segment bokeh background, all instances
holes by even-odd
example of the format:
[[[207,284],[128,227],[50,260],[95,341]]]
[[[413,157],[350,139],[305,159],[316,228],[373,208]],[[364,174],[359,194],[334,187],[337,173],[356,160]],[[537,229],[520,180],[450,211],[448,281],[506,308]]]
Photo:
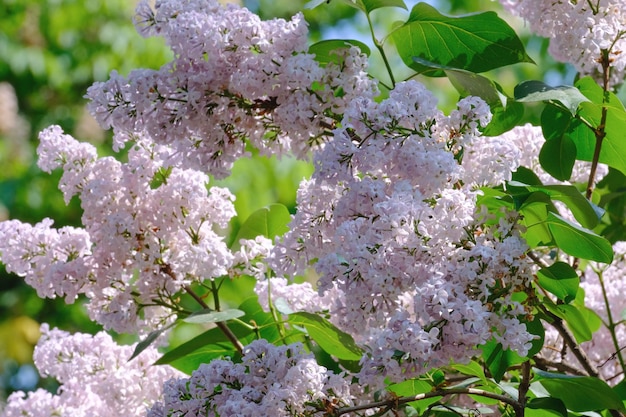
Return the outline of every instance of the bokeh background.
[[[105,80],[114,68],[123,75],[135,68],[158,68],[173,57],[161,39],[144,39],[137,34],[131,20],[136,2],[127,0],[0,0],[0,220],[15,219],[36,223],[47,217],[54,219],[56,226],[80,226],[81,209],[77,198],[66,205],[57,187],[60,173],[49,175],[41,172],[36,165],[37,132],[51,124],[57,124],[78,139],[97,144],[101,155],[111,154],[110,133],[101,130],[85,109],[84,93],[93,82]],[[43,300],[18,277],[8,274],[0,265],[0,401],[15,390],[31,390],[40,385],[54,390],[55,382],[39,378],[32,362],[32,350],[39,336],[39,325],[43,322],[73,332],[97,332],[101,328],[88,320],[80,302],[68,306],[62,299]],[[283,203],[293,212],[297,183],[313,171],[309,164],[286,159],[280,161],[255,158],[238,162],[232,178],[220,182],[237,194],[236,206],[240,219],[245,220],[250,213],[271,203]],[[575,75],[569,67],[552,61],[546,54],[547,40],[529,36],[522,21],[504,16],[497,2],[486,0],[428,1],[443,12],[455,15],[485,10],[496,10],[515,27],[527,46],[529,53],[539,65],[519,65],[488,73],[511,95],[515,84],[525,79],[541,79],[553,85],[572,83]],[[242,3],[265,19],[276,17],[287,18],[302,10],[309,24],[312,42],[323,39],[344,38],[359,39],[371,45],[365,18],[354,9],[334,0],[312,10],[306,10],[304,0],[246,0]],[[419,79],[426,82],[436,93],[444,110],[449,109],[459,97],[445,79]],[[394,23],[407,15],[403,10],[384,9],[373,14],[379,36],[383,36]],[[379,58],[374,51],[372,58],[372,74],[388,80]],[[525,117],[532,122],[538,117],[531,109]],[[392,55],[395,68],[403,68],[403,64]],[[412,74],[405,68],[398,72],[407,77]],[[131,342],[130,338],[118,336],[124,342]],[[238,224],[235,220],[231,229],[236,231]]]

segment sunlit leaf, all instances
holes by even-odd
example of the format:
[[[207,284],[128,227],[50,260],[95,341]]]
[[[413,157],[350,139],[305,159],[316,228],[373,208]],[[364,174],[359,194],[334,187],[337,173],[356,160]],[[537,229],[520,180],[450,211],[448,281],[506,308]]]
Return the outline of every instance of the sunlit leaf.
[[[331,323],[325,319],[315,314],[303,312],[298,312],[289,316],[289,323],[306,329],[310,337],[326,351],[339,359],[352,360],[360,360],[362,356],[362,351],[356,344],[350,335],[341,331]]]
[[[517,101],[522,102],[555,101],[560,103],[569,110],[572,115],[575,115],[579,105],[585,101],[590,101],[576,87],[570,86],[562,86],[552,87],[540,81],[532,80],[519,83],[514,90],[514,96]]]
[[[418,72],[429,71],[429,68],[415,62],[415,56],[437,64],[479,73],[507,65],[523,62],[531,62],[514,30],[493,12],[489,12],[459,17],[450,17],[442,15],[433,7],[425,3],[419,3],[412,8],[408,21],[393,31],[391,36],[404,63]],[[444,72],[430,70],[429,75],[443,76]]]

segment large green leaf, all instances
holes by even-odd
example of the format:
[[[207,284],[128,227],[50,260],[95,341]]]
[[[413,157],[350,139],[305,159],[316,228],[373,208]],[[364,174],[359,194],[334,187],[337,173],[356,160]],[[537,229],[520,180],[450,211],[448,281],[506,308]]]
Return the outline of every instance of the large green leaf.
[[[552,87],[540,81],[532,80],[519,83],[514,90],[514,96],[517,101],[522,102],[553,101],[561,103],[565,108],[569,110],[572,115],[575,115],[580,103],[590,100],[586,96],[582,94],[580,90],[572,86],[562,86]]]
[[[560,376],[549,377],[549,374],[544,372],[540,381],[541,385],[549,392],[551,396],[561,400],[568,409],[575,412],[596,411],[611,409],[622,411],[626,411],[622,402],[617,393],[610,388],[605,382],[598,378],[590,377],[578,377],[564,378]]]
[[[537,274],[539,285],[546,290],[555,295],[560,299],[568,303],[575,299],[579,286],[580,280],[576,271],[569,265],[563,262],[555,262],[554,264],[548,267],[540,269]]]
[[[416,62],[415,57],[423,59],[437,64],[478,73],[519,62],[533,62],[527,55],[521,42],[511,27],[493,12],[489,12],[459,17],[450,17],[442,15],[433,7],[425,3],[419,3],[413,7],[408,20],[392,32],[391,36],[404,63],[418,72],[430,71],[430,75],[444,76],[444,71],[433,71],[427,67]]]
[[[242,239],[253,239],[260,235],[270,239],[283,234],[288,230],[288,224],[291,220],[291,216],[287,208],[281,204],[273,204],[260,209],[251,214],[241,227],[236,237],[232,243],[232,249],[235,250],[240,247],[239,241]]]
[[[289,323],[296,326],[305,327],[310,337],[327,352],[339,359],[357,361],[361,359],[363,352],[356,344],[350,335],[341,331],[327,320],[315,314],[304,312],[300,312],[289,315]]]
[[[569,221],[554,213],[549,212],[547,218],[547,224],[557,246],[569,255],[584,259],[592,260],[604,263],[611,263],[613,259],[613,252],[611,244],[604,238],[587,229]]]

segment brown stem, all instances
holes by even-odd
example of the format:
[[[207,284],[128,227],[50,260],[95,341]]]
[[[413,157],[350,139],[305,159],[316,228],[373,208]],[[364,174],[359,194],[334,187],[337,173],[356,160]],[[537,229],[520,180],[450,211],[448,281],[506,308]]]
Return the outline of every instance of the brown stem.
[[[599,373],[593,364],[590,362],[585,353],[575,340],[574,336],[570,332],[564,325],[562,319],[549,311],[544,306],[540,306],[544,314],[545,314],[552,319],[551,325],[557,330],[563,339],[565,344],[567,345],[575,356],[585,371],[589,376],[598,377]]]
[[[527,361],[522,364],[522,378],[519,385],[518,390],[518,400],[516,405],[513,405],[516,417],[524,417],[525,413],[525,408],[527,400],[527,394],[529,390],[530,384],[531,368],[530,361]]]
[[[243,346],[236,336],[228,326],[225,322],[216,322],[216,326],[221,330],[237,350],[239,354],[243,354]],[[190,286],[187,285],[183,287],[187,293],[197,302],[205,309],[211,309],[202,298],[192,290]]]
[[[356,406],[339,408],[326,415],[335,417],[350,413],[374,408],[389,407],[397,408],[397,406],[411,402],[434,397],[443,397],[455,394],[470,394],[498,400],[514,407],[520,407],[520,402],[511,397],[490,392],[474,388],[451,388],[447,389],[440,389],[426,393],[419,394],[414,396],[394,398],[388,400],[369,403]]]

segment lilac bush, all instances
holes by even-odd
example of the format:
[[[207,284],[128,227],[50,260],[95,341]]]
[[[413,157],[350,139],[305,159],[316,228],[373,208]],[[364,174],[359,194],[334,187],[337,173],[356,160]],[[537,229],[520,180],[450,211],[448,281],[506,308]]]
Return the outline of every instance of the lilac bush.
[[[9,271],[22,276],[43,297],[86,298],[90,318],[108,330],[140,336],[140,344],[120,347],[105,333],[71,335],[44,325],[34,360],[41,375],[55,377],[61,385],[58,392],[13,393],[1,416],[78,416],[145,415],[150,417],[221,416],[457,415],[493,412],[520,417],[530,410],[564,416],[587,412],[624,413],[622,299],[624,222],[621,201],[626,170],[619,135],[626,126],[626,111],[613,91],[624,79],[624,2],[502,2],[505,8],[522,16],[539,35],[550,36],[553,56],[574,65],[582,77],[574,86],[551,87],[539,82],[521,83],[511,98],[494,82],[478,73],[509,64],[531,61],[513,30],[492,12],[459,18],[444,16],[423,2],[414,7],[408,20],[392,32],[400,58],[419,74],[449,77],[462,97],[448,115],[438,109],[435,95],[414,78],[397,82],[380,40],[372,38],[388,68],[390,86],[368,75],[368,55],[354,40],[310,45],[304,16],[264,21],[247,9],[210,0],[161,0],[153,10],[145,0],[137,8],[136,25],[141,35],[164,37],[175,59],[158,70],[137,70],[124,77],[113,71],[109,79],[88,89],[89,108],[103,128],[113,129],[115,151],[128,146],[128,158],[99,157],[94,146],[79,142],[54,125],[40,133],[39,166],[43,171],[64,170],[59,186],[67,202],[77,195],[83,208],[82,228],[55,228],[49,218],[33,226],[13,220],[0,223],[0,259]],[[254,214],[230,240],[227,226],[236,215],[233,193],[210,183],[230,175],[235,161],[253,154],[313,160],[314,174],[299,184],[295,215],[276,205]],[[225,281],[236,284],[245,277],[255,279],[254,296],[237,307],[220,292]],[[203,334],[176,347],[168,346],[168,332],[181,322],[207,326]],[[525,102],[545,102],[540,126],[527,125],[519,112]],[[406,7],[401,0],[345,2],[367,14],[382,7]]]

